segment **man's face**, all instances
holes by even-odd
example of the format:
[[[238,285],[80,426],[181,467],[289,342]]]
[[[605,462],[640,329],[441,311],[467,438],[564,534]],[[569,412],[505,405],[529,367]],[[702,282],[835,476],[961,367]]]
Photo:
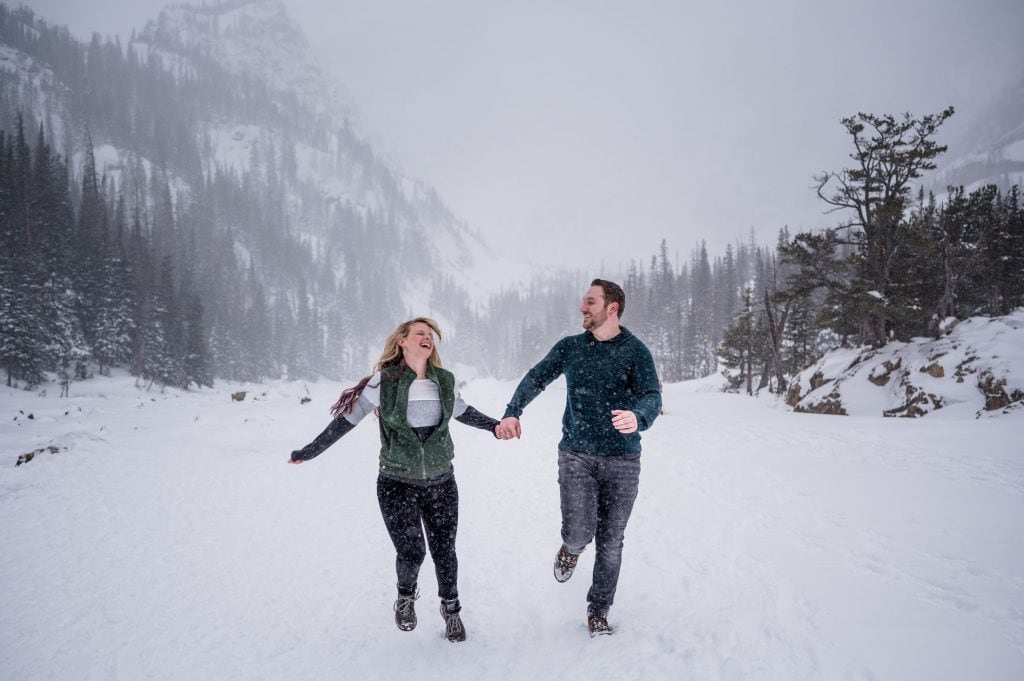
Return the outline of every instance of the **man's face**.
[[[598,286],[591,286],[584,295],[580,309],[580,311],[583,316],[582,325],[584,329],[591,330],[599,327],[606,322],[608,318],[603,289]]]

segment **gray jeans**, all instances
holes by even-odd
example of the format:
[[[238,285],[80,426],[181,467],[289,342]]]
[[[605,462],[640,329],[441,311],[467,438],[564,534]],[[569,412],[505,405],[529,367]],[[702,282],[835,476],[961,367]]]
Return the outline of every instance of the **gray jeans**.
[[[587,596],[591,611],[606,611],[613,603],[620,570],[624,533],[638,490],[640,467],[640,458],[626,459],[620,456],[599,456],[559,450],[558,461],[562,524],[562,539],[567,549],[573,553],[581,553],[588,544],[596,539],[596,554],[591,587]]]

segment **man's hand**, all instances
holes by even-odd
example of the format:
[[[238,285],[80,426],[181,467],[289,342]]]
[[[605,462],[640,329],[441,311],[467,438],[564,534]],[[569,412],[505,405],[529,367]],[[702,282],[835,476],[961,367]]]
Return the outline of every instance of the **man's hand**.
[[[496,432],[499,438],[504,439],[520,438],[521,434],[521,426],[518,418],[510,416],[502,419],[497,428]]]
[[[634,412],[627,410],[612,410],[612,424],[615,429],[621,433],[625,434],[629,434],[637,431],[638,427],[637,418]]]

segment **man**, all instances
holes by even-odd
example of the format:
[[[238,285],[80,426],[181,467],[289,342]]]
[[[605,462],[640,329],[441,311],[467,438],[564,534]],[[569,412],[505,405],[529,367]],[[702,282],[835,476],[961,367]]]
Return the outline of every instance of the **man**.
[[[525,407],[559,375],[566,375],[567,397],[558,455],[562,544],[555,558],[554,577],[561,583],[572,577],[579,554],[596,538],[596,554],[592,582],[588,595],[588,628],[591,636],[614,633],[606,619],[613,601],[620,569],[624,533],[638,489],[641,447],[639,431],[649,428],[661,410],[660,385],[651,354],[644,344],[619,323],[625,304],[625,293],[616,283],[596,278],[584,296],[581,307],[584,333],[563,338],[520,382],[499,426],[499,436],[509,437],[521,435],[520,417]]]

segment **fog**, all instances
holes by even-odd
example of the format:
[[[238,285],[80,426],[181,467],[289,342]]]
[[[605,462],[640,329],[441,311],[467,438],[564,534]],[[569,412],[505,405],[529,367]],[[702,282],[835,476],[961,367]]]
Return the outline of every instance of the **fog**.
[[[1017,0],[950,2],[867,1],[856,5],[795,0],[770,3],[747,1],[715,5],[691,2],[559,2],[478,3],[471,0],[412,1],[288,0],[284,3],[326,65],[352,95],[374,142],[409,173],[436,186],[452,209],[505,254],[590,264],[649,256],[666,237],[672,250],[686,253],[701,238],[715,251],[755,229],[760,239],[771,243],[778,228],[805,229],[833,223],[813,191],[812,173],[843,167],[850,149],[839,119],[859,111],[925,114],[954,104],[958,112],[941,139],[951,141],[999,90],[1022,77],[1024,5]],[[66,24],[81,38],[95,32],[126,37],[158,15],[162,2],[146,0],[35,0],[27,4],[49,22]]]

